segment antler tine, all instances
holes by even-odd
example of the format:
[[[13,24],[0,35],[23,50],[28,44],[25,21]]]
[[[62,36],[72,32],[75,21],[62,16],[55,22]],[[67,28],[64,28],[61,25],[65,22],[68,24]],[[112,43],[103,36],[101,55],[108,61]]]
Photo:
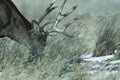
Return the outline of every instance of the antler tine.
[[[75,11],[78,6],[79,5],[74,5],[76,6],[73,6],[70,12],[63,14],[62,15],[64,19],[66,17]]]
[[[73,35],[69,35],[66,31],[66,30],[70,25],[74,23],[81,18],[75,18],[71,20],[66,24],[65,23],[65,28],[63,30],[64,32],[63,33],[68,36],[71,37],[73,37]]]
[[[39,26],[40,24],[47,15],[55,9],[58,7],[54,6],[53,6],[57,0],[53,0],[48,7],[45,12],[40,18],[38,22]]]
[[[56,28],[57,24],[61,21],[62,13],[64,7],[67,0],[64,0],[64,1],[60,8],[58,13],[57,18],[54,25],[53,26],[54,30]]]
[[[75,18],[71,20],[66,24],[65,23],[65,27],[64,31],[66,31],[66,30],[69,26],[81,18]]]

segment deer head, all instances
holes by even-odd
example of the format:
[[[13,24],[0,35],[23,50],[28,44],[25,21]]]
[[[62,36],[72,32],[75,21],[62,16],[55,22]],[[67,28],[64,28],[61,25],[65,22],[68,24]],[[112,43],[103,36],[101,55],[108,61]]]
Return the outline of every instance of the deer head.
[[[56,17],[55,21],[47,22],[43,24],[42,23],[42,22],[48,14],[52,12],[54,9],[58,8],[57,6],[54,6],[54,5],[56,1],[57,0],[53,0],[43,14],[40,18],[39,21],[33,20],[31,24],[24,16],[23,16],[12,2],[11,0],[0,0],[0,37],[4,37],[6,36],[15,41],[26,46],[30,49],[31,52],[30,56],[33,58],[35,58],[41,55],[39,54],[42,53],[46,45],[46,41],[47,37],[53,33],[59,33],[65,35],[69,37],[71,37],[74,35],[69,35],[66,31],[67,28],[73,23],[80,18],[75,18],[71,20],[67,23],[65,25],[64,29],[58,29],[57,27],[62,20],[73,12],[77,7],[78,6],[73,6],[72,10],[71,11],[67,13],[63,13],[63,9],[67,0],[64,0],[63,4],[59,7],[59,12],[58,11],[57,19]],[[46,30],[45,29],[48,25],[52,25],[52,29]]]

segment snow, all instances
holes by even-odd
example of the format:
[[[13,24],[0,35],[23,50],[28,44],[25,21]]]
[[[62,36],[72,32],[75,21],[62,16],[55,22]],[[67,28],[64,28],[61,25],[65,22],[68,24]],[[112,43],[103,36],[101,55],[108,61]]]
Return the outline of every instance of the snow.
[[[74,67],[74,65],[73,64],[77,62],[78,63],[82,66],[84,66],[82,67],[88,66],[88,70],[87,68],[83,73],[92,74],[99,77],[105,76],[103,77],[109,77],[112,73],[112,75],[117,74],[119,73],[120,67],[120,60],[116,60],[115,57],[115,55],[109,55],[98,57],[91,57],[93,56],[93,52],[89,52],[91,53],[87,53],[79,56],[80,55],[73,56],[72,59],[72,63],[67,62],[69,63],[67,63],[67,67]],[[71,72],[67,72],[69,73],[66,73],[66,76],[69,74],[71,74],[72,77],[72,75]],[[67,77],[63,79],[66,80],[70,80],[68,78],[70,77]]]
[[[90,57],[86,59],[87,58],[83,59],[83,61],[92,62],[101,62],[114,58],[114,55],[106,55],[108,56],[96,57]]]

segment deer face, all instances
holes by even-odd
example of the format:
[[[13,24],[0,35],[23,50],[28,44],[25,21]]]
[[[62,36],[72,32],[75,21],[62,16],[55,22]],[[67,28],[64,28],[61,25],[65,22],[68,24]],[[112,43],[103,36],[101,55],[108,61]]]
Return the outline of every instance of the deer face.
[[[30,44],[31,48],[30,48],[32,56],[31,54],[31,56],[35,58],[38,57],[42,56],[40,55],[42,51],[43,52],[46,45],[46,41],[48,36],[47,31],[46,33],[43,29],[42,31],[41,29],[37,22],[36,21],[32,21],[32,24],[33,28],[31,32],[30,30],[30,39],[31,37]]]

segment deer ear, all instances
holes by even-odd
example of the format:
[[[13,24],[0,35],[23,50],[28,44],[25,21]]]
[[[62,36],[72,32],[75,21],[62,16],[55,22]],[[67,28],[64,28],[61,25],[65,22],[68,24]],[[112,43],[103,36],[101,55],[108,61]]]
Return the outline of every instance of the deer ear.
[[[37,21],[33,20],[32,21],[33,30],[36,32],[39,32],[40,31],[40,27]]]

